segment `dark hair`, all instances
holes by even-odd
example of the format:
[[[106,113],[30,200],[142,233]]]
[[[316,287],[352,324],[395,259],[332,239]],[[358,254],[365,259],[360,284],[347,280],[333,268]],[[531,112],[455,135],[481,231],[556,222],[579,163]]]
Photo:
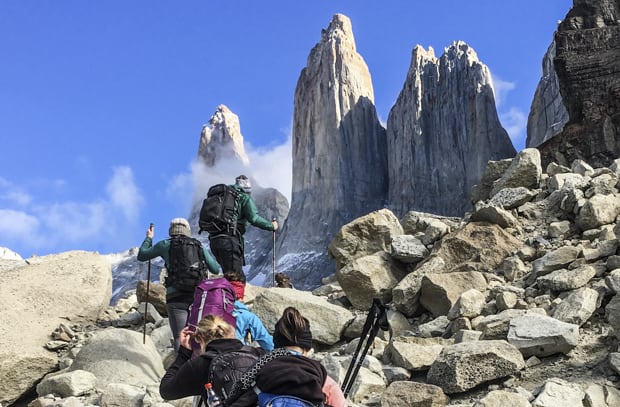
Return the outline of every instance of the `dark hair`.
[[[310,349],[312,346],[312,335],[310,329],[310,323],[308,319],[302,316],[300,312],[295,307],[287,307],[284,311],[282,316],[276,325],[274,333],[274,344],[277,347],[292,346],[298,346],[304,349]]]

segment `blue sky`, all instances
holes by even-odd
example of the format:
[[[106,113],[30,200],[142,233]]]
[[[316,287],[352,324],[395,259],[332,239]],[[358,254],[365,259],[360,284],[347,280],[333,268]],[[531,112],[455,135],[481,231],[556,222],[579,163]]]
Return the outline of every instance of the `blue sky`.
[[[156,1],[8,0],[0,2],[0,134],[2,149],[0,164],[0,247],[7,247],[25,257],[78,249],[104,253],[119,252],[140,244],[149,221],[156,223],[156,239],[165,238],[170,218],[188,215],[196,173],[194,164],[202,125],[207,122],[219,104],[225,104],[238,115],[251,162],[250,172],[265,186],[273,186],[290,196],[290,132],[295,84],[311,50],[335,13],[343,13],[351,19],[358,52],[365,60],[372,75],[377,112],[384,123],[403,85],[414,46],[433,47],[437,57],[455,40],[465,40],[491,70],[494,80],[500,118],[518,150],[524,147],[526,119],[536,86],[540,78],[542,57],[550,43],[558,20],[564,17],[573,3],[569,0],[526,0],[507,2],[494,0],[376,1],[359,0],[325,1]],[[231,183],[240,170],[233,168],[216,175]]]

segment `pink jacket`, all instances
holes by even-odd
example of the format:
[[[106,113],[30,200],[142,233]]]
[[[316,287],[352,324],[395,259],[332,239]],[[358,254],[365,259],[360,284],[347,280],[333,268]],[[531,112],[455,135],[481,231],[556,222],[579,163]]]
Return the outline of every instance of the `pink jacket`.
[[[333,407],[347,407],[346,399],[345,399],[344,395],[337,382],[329,376],[327,376],[324,384],[322,390],[326,398],[325,403]]]

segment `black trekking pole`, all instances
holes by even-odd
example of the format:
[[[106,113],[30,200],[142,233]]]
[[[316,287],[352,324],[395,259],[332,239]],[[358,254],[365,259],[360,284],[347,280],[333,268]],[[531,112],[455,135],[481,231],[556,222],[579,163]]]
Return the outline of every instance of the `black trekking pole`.
[[[146,330],[147,316],[148,302],[149,298],[150,282],[151,264],[151,260],[149,258],[147,268],[147,283],[146,296],[144,314],[143,336],[143,344],[145,344]],[[152,231],[154,227],[154,223],[150,223],[149,228]]]
[[[359,342],[353,355],[351,361],[341,388],[346,399],[351,389],[355,379],[362,365],[366,355],[375,338],[380,327],[383,330],[390,330],[390,338],[391,332],[387,318],[386,309],[379,300],[375,298],[372,305],[365,323],[363,327]],[[359,353],[365,341],[366,343],[360,356]],[[356,362],[359,355],[359,360]]]
[[[275,269],[276,255],[275,251],[276,239],[276,232],[277,231],[273,230],[273,244],[272,263],[272,287],[276,287],[275,278]],[[272,218],[272,222],[276,221],[276,217]]]

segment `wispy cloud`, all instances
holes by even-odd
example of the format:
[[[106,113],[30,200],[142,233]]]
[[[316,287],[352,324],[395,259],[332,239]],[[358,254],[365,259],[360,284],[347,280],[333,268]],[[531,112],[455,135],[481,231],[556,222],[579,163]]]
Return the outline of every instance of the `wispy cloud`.
[[[40,251],[45,252],[76,249],[93,250],[111,239],[122,240],[129,230],[134,227],[143,205],[144,199],[134,180],[133,173],[130,167],[116,167],[101,197],[85,202],[70,200],[53,202],[54,198],[17,188],[8,180],[0,178],[0,246],[5,246],[13,250],[29,252],[20,254],[27,257]],[[47,200],[40,198],[46,196]]]
[[[505,81],[500,78],[496,76],[492,76],[493,85],[495,97],[496,107],[499,109],[503,104],[506,100],[507,94],[514,89],[515,89],[516,85],[514,82]]]
[[[17,186],[12,183],[4,178],[0,177],[0,203],[4,203],[3,202],[9,206],[15,205],[22,206],[28,205],[32,201],[32,197],[20,187]]]
[[[25,212],[11,209],[0,209],[0,235],[10,239],[12,241],[26,241],[31,242],[35,245],[40,245],[43,239],[37,232],[40,226],[40,222],[38,218]]]
[[[526,135],[525,131],[527,124],[527,115],[519,109],[515,107],[511,107],[508,111],[500,113],[500,120],[503,126],[508,133],[516,149],[519,150],[524,147]]]
[[[144,204],[144,201],[140,192],[135,183],[133,173],[130,167],[123,166],[113,168],[113,174],[112,178],[107,184],[106,188],[111,204],[121,210],[127,220],[135,220]]]
[[[286,142],[269,150],[248,148],[247,154],[250,160],[251,174],[261,186],[274,188],[284,195],[290,204],[292,188],[292,138],[289,133]]]

